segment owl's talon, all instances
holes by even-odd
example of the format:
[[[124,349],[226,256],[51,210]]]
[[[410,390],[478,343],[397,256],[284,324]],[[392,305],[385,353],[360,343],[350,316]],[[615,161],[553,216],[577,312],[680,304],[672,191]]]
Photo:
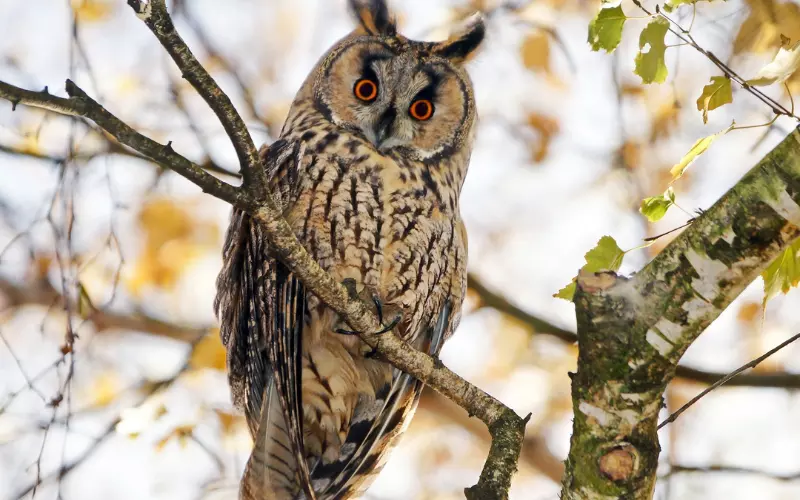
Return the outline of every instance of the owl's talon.
[[[380,329],[372,335],[382,335],[393,330],[400,322],[403,318],[403,313],[397,313],[392,322]],[[360,335],[364,332],[358,332],[354,330],[346,330],[343,328],[338,328],[333,331],[341,335]],[[383,325],[383,315],[379,311],[378,317]],[[380,307],[378,310],[380,311]]]
[[[382,302],[378,296],[374,295],[373,294],[372,299],[373,303],[375,306],[379,324],[383,325],[383,306]]]
[[[398,313],[392,321],[391,323],[381,330],[377,332],[373,333],[376,335],[380,335],[388,332],[395,328],[398,325],[402,318],[402,314]],[[382,325],[382,320],[381,323]]]

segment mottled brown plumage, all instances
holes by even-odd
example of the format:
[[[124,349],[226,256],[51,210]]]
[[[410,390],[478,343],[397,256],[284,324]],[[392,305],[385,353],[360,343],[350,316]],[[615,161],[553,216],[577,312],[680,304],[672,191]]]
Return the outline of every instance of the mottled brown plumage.
[[[386,319],[402,313],[402,319],[393,331],[414,347],[435,355],[458,323],[466,284],[467,237],[459,214],[458,199],[469,161],[476,113],[471,83],[461,64],[483,39],[483,23],[478,17],[451,39],[438,43],[415,42],[398,35],[382,0],[352,2],[360,27],[335,45],[318,63],[296,97],[278,141],[261,151],[273,194],[299,240],[324,269],[367,301],[376,298]],[[234,211],[226,242],[216,304],[227,352],[233,400],[244,409],[255,444],[240,490],[240,498],[311,499],[346,499],[363,491],[380,468],[390,447],[408,423],[423,385],[369,354],[371,349],[356,336],[335,332],[347,327],[334,312],[309,293],[272,254],[263,232],[246,214]],[[375,84],[374,94],[369,84],[358,90],[358,82],[367,79]]]

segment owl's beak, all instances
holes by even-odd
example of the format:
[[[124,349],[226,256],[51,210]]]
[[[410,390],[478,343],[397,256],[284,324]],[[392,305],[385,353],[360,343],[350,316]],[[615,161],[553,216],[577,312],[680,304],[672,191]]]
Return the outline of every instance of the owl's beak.
[[[376,147],[380,149],[380,146],[392,135],[393,127],[397,114],[394,107],[389,107],[380,118],[375,128]]]

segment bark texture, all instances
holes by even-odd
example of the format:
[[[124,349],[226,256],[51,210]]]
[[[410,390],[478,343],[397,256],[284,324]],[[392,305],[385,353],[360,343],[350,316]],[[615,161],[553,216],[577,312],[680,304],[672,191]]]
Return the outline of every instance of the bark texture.
[[[800,236],[800,132],[795,130],[639,273],[629,279],[612,273],[581,274],[575,297],[579,345],[578,369],[572,383],[574,414],[573,434],[563,482],[562,497],[567,500],[648,499],[653,496],[659,450],[657,426],[665,388],[674,376],[680,357],[706,327],[791,243]]]

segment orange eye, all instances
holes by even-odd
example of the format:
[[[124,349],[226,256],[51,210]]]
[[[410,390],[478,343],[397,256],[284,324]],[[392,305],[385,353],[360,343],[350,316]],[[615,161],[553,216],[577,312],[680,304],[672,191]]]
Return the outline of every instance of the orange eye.
[[[378,89],[377,85],[374,81],[367,79],[362,79],[357,81],[354,88],[354,94],[359,99],[366,102],[370,102],[375,100],[378,94]]]
[[[433,103],[429,100],[425,99],[421,99],[414,102],[409,109],[410,115],[417,120],[421,121],[425,121],[431,118],[432,114],[433,116],[434,108]]]

